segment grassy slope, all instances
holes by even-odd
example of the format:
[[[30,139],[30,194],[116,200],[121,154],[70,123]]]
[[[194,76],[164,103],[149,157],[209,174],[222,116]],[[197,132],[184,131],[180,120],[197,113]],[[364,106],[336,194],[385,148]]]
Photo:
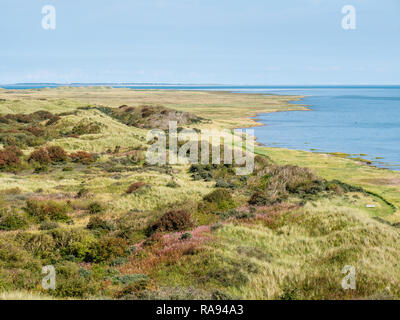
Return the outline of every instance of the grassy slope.
[[[177,264],[160,263],[151,273],[163,285],[174,285],[195,286],[205,290],[218,284],[198,282],[199,274],[211,278],[218,270],[226,269],[241,276],[220,288],[232,296],[261,299],[282,297],[297,298],[340,298],[373,296],[373,294],[399,296],[397,282],[400,277],[397,262],[400,258],[396,245],[400,239],[398,229],[372,220],[370,216],[381,216],[392,222],[399,222],[399,173],[368,167],[346,159],[306,152],[258,147],[256,153],[266,154],[279,164],[295,164],[309,167],[327,179],[338,179],[348,183],[360,185],[384,198],[396,206],[396,213],[378,197],[325,199],[308,203],[305,208],[280,213],[271,221],[263,217],[246,223],[230,222],[211,234],[214,240],[207,244],[208,269],[201,255],[188,256]],[[284,97],[238,94],[219,92],[135,91],[123,89],[91,88],[55,89],[18,91],[14,90],[0,90],[0,98],[8,100],[0,103],[0,113],[28,113],[39,110],[48,110],[55,113],[69,111],[91,103],[115,107],[121,105],[161,104],[168,107],[191,112],[214,121],[206,126],[241,127],[256,125],[249,117],[258,113],[305,108],[287,104],[291,97]],[[39,188],[43,189],[45,194],[64,193],[76,193],[83,184],[94,194],[95,199],[108,203],[105,216],[118,216],[129,210],[140,210],[134,214],[139,224],[144,224],[151,218],[146,211],[178,201],[198,199],[211,190],[213,183],[192,181],[183,166],[176,166],[175,180],[183,187],[176,189],[165,187],[173,176],[153,171],[139,172],[108,173],[96,168],[66,172],[56,169],[45,175],[29,174],[17,175],[0,173],[0,190],[20,188],[23,194],[32,193]],[[142,144],[146,131],[126,126],[91,109],[67,117],[73,124],[84,118],[90,118],[105,125],[100,134],[60,139],[51,143],[62,146],[70,151],[82,149],[94,152],[99,152],[116,146],[129,147]],[[346,263],[357,267],[359,280],[357,292],[347,293],[340,289],[341,269]],[[128,185],[135,181],[145,181],[152,187],[137,195],[123,195]],[[88,222],[88,214],[78,213],[74,218],[77,229]],[[366,209],[366,204],[376,203],[376,209]],[[103,155],[100,161],[107,161],[109,156]]]

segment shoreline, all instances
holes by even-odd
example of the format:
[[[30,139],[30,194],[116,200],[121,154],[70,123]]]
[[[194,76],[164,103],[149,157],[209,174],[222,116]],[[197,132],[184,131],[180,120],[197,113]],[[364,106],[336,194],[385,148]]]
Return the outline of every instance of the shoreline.
[[[281,146],[279,147],[270,146],[266,145],[262,142],[257,141],[259,139],[255,134],[254,136],[255,146],[267,148],[286,149],[284,150],[302,151],[312,153],[350,160],[362,165],[374,168],[381,170],[386,170],[396,172],[400,172],[400,167],[398,170],[391,168],[391,164],[386,163],[387,167],[380,167],[375,164],[382,163],[382,158],[380,157],[374,160],[370,160],[362,158],[363,155],[357,154],[345,153],[341,151],[333,151],[329,152],[323,151],[317,151],[318,149],[313,150],[297,149],[290,148]],[[303,111],[313,111],[312,105],[304,104],[299,105],[306,109],[294,110],[289,110],[275,111],[259,113],[255,116],[248,119],[258,123],[254,125],[246,127],[234,128],[234,130],[247,129],[257,127],[261,127],[268,126],[257,116],[270,114],[280,112]],[[288,102],[291,103],[296,101],[300,101],[305,98],[311,96],[297,96],[296,94],[296,98]],[[269,94],[272,96],[278,96],[280,95]],[[354,156],[358,156],[358,158],[351,158]],[[290,95],[285,95],[285,97],[290,97]]]

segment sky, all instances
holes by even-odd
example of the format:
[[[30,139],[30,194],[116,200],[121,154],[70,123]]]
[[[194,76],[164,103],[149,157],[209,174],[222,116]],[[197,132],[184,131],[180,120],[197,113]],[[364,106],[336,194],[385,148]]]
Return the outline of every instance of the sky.
[[[377,85],[400,84],[400,0],[394,0],[228,0],[16,0],[0,0],[0,84],[43,82],[69,83],[73,82],[104,83],[126,82],[202,84],[305,85],[331,85],[362,84]],[[56,26],[54,30],[47,30],[42,27],[42,7],[50,4],[56,9]],[[356,29],[342,29],[342,8],[346,5],[353,5],[356,11]]]

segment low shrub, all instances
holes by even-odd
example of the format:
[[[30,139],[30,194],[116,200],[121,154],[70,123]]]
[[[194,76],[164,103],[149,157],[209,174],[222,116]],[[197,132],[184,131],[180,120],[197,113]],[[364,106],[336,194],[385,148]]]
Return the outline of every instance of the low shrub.
[[[81,120],[78,124],[74,126],[71,133],[75,135],[94,134],[100,133],[101,131],[101,126],[99,123],[95,122],[91,122],[87,120]]]
[[[260,206],[264,206],[272,203],[269,197],[264,192],[260,191],[255,191],[250,198],[248,202],[251,205]]]
[[[2,169],[6,169],[15,168],[19,166],[21,164],[20,157],[22,154],[21,150],[18,147],[14,146],[9,146],[0,151],[0,170]]]
[[[85,259],[88,262],[101,262],[113,260],[118,257],[125,257],[129,255],[129,248],[127,243],[125,239],[114,237],[106,236],[93,243]]]
[[[45,221],[41,223],[39,227],[40,230],[50,230],[55,229],[59,227],[59,224],[55,221]]]
[[[47,201],[31,200],[27,200],[25,209],[27,213],[39,222],[47,220],[62,221],[68,221],[70,217],[66,214],[71,210],[70,204],[63,202]]]
[[[116,297],[120,299],[124,297],[129,297],[129,299],[134,298],[139,298],[143,295],[142,294],[146,292],[149,286],[149,278],[147,275],[143,275],[137,274],[139,275],[132,275],[132,277],[128,277],[125,281],[129,281],[129,283],[120,291],[116,294]]]
[[[104,211],[104,207],[98,202],[93,202],[88,205],[87,210],[88,210],[90,214],[96,214]]]
[[[29,162],[33,161],[43,165],[49,164],[51,163],[51,159],[47,150],[48,149],[43,148],[39,148],[39,149],[34,150],[30,155],[28,159]]]
[[[73,162],[85,164],[89,164],[94,162],[95,160],[92,154],[84,151],[78,151],[75,153],[70,154],[70,158]]]
[[[46,122],[46,126],[51,126],[51,125],[56,123],[57,121],[61,119],[61,117],[56,115],[54,115]]]
[[[230,192],[228,190],[221,188],[215,190],[203,197],[203,200],[211,203],[215,203],[228,202],[232,201],[232,197]]]
[[[13,210],[13,211],[5,213],[5,214],[1,216],[0,221],[0,230],[10,231],[11,230],[18,230],[25,229],[27,228],[29,224],[28,220],[24,214]]]
[[[55,250],[59,251],[63,257],[70,259],[68,260],[84,261],[91,255],[91,251],[97,240],[93,234],[87,230],[67,229],[62,228],[58,228],[51,231],[51,235],[54,240],[55,244]]]
[[[190,228],[194,226],[191,216],[187,211],[183,210],[172,210],[167,212],[156,221],[148,230],[148,234],[151,234],[157,231],[182,231]]]
[[[166,185],[167,187],[172,188],[178,188],[181,186],[174,180],[169,181]]]
[[[143,182],[139,181],[140,182],[136,182],[130,185],[127,190],[126,193],[129,194],[133,193],[146,186],[147,186],[147,184]]]
[[[46,148],[47,151],[51,161],[54,162],[65,162],[68,158],[68,156],[65,150],[62,148],[58,146],[51,146]]]
[[[41,136],[44,131],[44,128],[40,126],[31,126],[33,127],[29,127],[25,130],[37,137]]]
[[[101,230],[108,231],[112,230],[112,228],[111,224],[97,216],[94,216],[90,218],[86,228],[90,230]]]
[[[102,279],[92,272],[82,272],[82,268],[80,268],[78,264],[71,262],[62,262],[64,263],[55,266],[57,273],[57,279],[56,277],[57,284],[53,294],[59,297],[71,298],[89,298],[93,296],[101,294],[103,288]]]
[[[126,275],[117,275],[113,277],[112,278],[111,280],[113,284],[117,285],[118,284],[129,285],[136,284],[143,281],[147,282],[149,281],[149,277],[147,275],[143,274],[130,274]]]
[[[114,259],[110,264],[112,266],[119,266],[128,262],[129,261],[128,258],[124,257],[118,257]]]

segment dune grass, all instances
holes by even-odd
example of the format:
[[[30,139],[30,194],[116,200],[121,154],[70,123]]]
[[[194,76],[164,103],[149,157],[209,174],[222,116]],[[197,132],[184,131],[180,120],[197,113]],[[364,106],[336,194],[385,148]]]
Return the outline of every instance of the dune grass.
[[[317,195],[313,198],[290,198],[281,211],[271,206],[249,218],[220,220],[216,212],[204,213],[195,206],[215,188],[215,181],[195,180],[188,171],[189,165],[151,166],[126,161],[134,152],[146,150],[146,130],[128,126],[95,109],[84,110],[78,108],[97,105],[116,107],[122,106],[161,105],[178,110],[193,113],[208,120],[191,126],[198,128],[233,128],[260,125],[252,118],[259,113],[289,110],[307,110],[304,106],[289,104],[302,97],[278,96],[221,92],[115,89],[86,87],[31,90],[0,90],[0,113],[30,113],[40,110],[47,110],[53,113],[69,112],[53,125],[55,130],[69,130],[82,121],[94,122],[101,127],[98,133],[59,137],[46,142],[46,146],[60,146],[70,153],[80,150],[95,153],[96,162],[88,164],[70,162],[49,165],[48,171],[36,173],[28,166],[17,173],[0,172],[0,204],[21,209],[20,216],[28,218],[22,209],[28,199],[54,200],[69,204],[72,223],[61,221],[55,234],[73,244],[72,253],[79,256],[95,250],[90,246],[96,239],[108,249],[115,241],[117,247],[125,245],[124,240],[104,236],[104,230],[88,231],[87,226],[90,220],[106,228],[111,221],[119,232],[130,232],[128,255],[100,263],[76,261],[63,251],[53,252],[52,232],[40,229],[41,225],[33,223],[25,230],[0,231],[1,277],[2,299],[50,299],[36,290],[42,263],[56,262],[63,273],[65,292],[57,292],[58,296],[91,298],[101,291],[118,298],[122,290],[135,289],[120,282],[145,276],[150,279],[146,289],[158,297],[272,299],[328,299],[399,298],[399,230],[394,223],[400,222],[400,173],[375,168],[338,156],[256,146],[254,153],[267,156],[277,165],[291,164],[310,168],[319,176],[328,180],[337,179],[352,185],[363,187],[368,193],[356,192]],[[192,211],[196,226],[184,240],[180,233],[169,233],[162,235],[164,242],[147,236],[145,227],[175,205]],[[352,265],[357,269],[357,290],[347,291],[341,289],[342,267]],[[249,210],[248,201],[251,189],[235,195],[234,201]],[[103,209],[94,215],[87,209],[91,203],[100,203]],[[30,286],[26,288],[14,283],[15,272]],[[138,182],[144,187],[127,194],[128,186]],[[25,157],[35,148],[23,149]],[[67,260],[58,262],[60,255]]]

